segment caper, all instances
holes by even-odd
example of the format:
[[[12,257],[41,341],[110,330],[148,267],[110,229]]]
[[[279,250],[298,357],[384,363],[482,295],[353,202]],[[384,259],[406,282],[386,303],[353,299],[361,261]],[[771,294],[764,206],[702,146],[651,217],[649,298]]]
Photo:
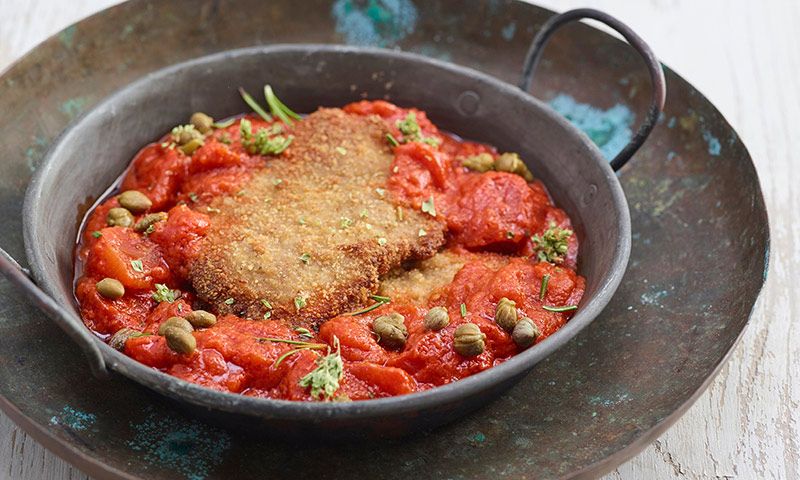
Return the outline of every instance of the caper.
[[[129,190],[122,193],[118,197],[118,201],[121,206],[133,213],[141,213],[152,207],[152,201],[144,194],[136,190]]]
[[[407,330],[404,324],[404,317],[400,314],[394,313],[377,317],[373,322],[373,330],[378,336],[380,342],[389,348],[398,349],[402,348],[405,344],[408,334]]]
[[[213,326],[217,322],[217,317],[213,314],[209,312],[202,310],[195,310],[184,317],[193,327],[198,328],[205,328]]]
[[[499,156],[495,162],[495,170],[516,174],[522,176],[527,181],[533,181],[534,177],[528,168],[517,153],[504,153]]]
[[[164,335],[167,344],[170,349],[181,354],[191,354],[196,348],[196,340],[192,334],[192,333],[177,327],[170,327],[165,330]]]
[[[138,232],[145,232],[152,226],[156,223],[167,220],[168,216],[166,212],[158,212],[145,215],[134,225],[134,230]]]
[[[512,338],[516,345],[522,348],[526,348],[534,343],[541,333],[538,328],[530,318],[524,317],[515,326],[512,333]]]
[[[183,330],[187,332],[192,332],[194,329],[191,323],[187,320],[183,318],[179,317],[170,317],[159,326],[158,335],[165,335],[165,332],[170,328],[177,328]]]
[[[179,147],[184,154],[190,155],[194,153],[197,149],[204,145],[204,141],[198,138],[194,138],[183,144]]]
[[[518,317],[515,302],[505,297],[501,298],[496,307],[494,320],[501,328],[508,332],[512,331],[517,323]]]
[[[106,219],[108,225],[111,226],[128,227],[132,225],[134,221],[134,217],[128,209],[117,207],[109,209]]]
[[[112,336],[108,341],[108,345],[117,350],[120,351],[124,350],[127,340],[134,337],[143,336],[144,334],[132,328],[125,327],[115,332]]]
[[[121,297],[125,294],[125,290],[123,284],[119,281],[113,278],[105,278],[96,283],[96,291],[102,296],[109,299],[117,299]]]
[[[454,348],[456,352],[463,356],[471,357],[479,355],[484,352],[486,335],[482,333],[479,327],[473,323],[466,323],[457,327],[454,333]]]
[[[485,172],[495,168],[495,161],[491,154],[487,153],[481,153],[477,155],[467,157],[462,159],[462,166],[474,171]]]
[[[190,118],[190,122],[200,133],[205,134],[212,129],[212,125],[214,121],[212,117],[202,112],[195,112]]]
[[[439,330],[445,327],[449,324],[449,315],[447,309],[444,307],[439,306],[431,309],[426,315],[424,319],[424,327],[429,330]]]

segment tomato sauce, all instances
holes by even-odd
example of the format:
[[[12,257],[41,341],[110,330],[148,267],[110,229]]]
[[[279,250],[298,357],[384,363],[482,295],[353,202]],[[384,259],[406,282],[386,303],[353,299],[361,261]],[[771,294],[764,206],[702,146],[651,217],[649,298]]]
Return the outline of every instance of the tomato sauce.
[[[259,397],[308,401],[317,399],[302,379],[317,367],[322,350],[302,349],[289,354],[294,344],[268,340],[277,339],[339,347],[344,368],[334,399],[362,400],[412,393],[453,382],[501,363],[522,350],[495,321],[495,308],[501,297],[513,300],[520,313],[531,319],[539,331],[538,343],[567,323],[574,310],[545,309],[544,306],[577,306],[584,292],[584,279],[576,273],[578,243],[574,234],[569,237],[566,251],[557,263],[538,259],[536,238],[552,227],[571,229],[569,216],[553,205],[543,183],[512,173],[492,171],[481,173],[464,168],[462,158],[482,154],[497,158],[499,153],[490,146],[462,140],[438,130],[421,110],[401,108],[384,101],[363,101],[344,106],[345,112],[382,117],[395,140],[405,137],[398,125],[411,111],[416,117],[422,141],[408,141],[396,146],[387,188],[396,204],[415,209],[435,208],[436,218],[446,225],[448,234],[447,250],[467,259],[449,283],[435,290],[425,302],[393,297],[390,302],[360,315],[341,315],[323,322],[318,332],[296,331],[283,321],[220,316],[212,327],[195,330],[196,348],[189,354],[176,353],[157,331],[166,318],[184,316],[200,306],[188,281],[190,264],[201,248],[209,224],[209,202],[218,196],[233,195],[270,157],[250,154],[241,142],[239,119],[227,127],[215,129],[191,156],[170,144],[169,136],[140,150],[120,182],[120,190],[139,190],[153,202],[149,212],[168,212],[168,217],[143,233],[130,227],[107,226],[106,217],[111,208],[120,207],[116,196],[103,200],[87,215],[77,248],[75,293],[85,325],[106,339],[125,327],[142,333],[125,340],[124,353],[140,362],[174,376],[213,389]],[[402,314],[409,335],[402,350],[386,349],[371,328],[376,317],[396,312]],[[471,357],[462,356],[452,347],[455,329],[467,322],[477,325],[486,337],[484,353]],[[425,314],[434,306],[445,306],[451,323],[440,330],[428,330],[424,325]],[[94,284],[107,276],[118,280],[125,288],[124,296],[112,300],[99,294]],[[476,252],[502,254],[502,266],[483,261]],[[158,302],[152,292],[161,285],[176,298]],[[271,126],[257,116],[248,116],[254,128]]]

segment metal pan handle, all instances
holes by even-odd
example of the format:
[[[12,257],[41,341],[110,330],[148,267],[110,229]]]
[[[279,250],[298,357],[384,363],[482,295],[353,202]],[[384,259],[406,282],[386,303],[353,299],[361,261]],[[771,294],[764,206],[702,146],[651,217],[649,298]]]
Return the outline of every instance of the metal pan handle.
[[[95,339],[88,329],[83,326],[83,322],[74,314],[61,306],[34,283],[26,269],[20,266],[13,257],[0,247],[0,272],[33,302],[36,307],[43,312],[61,328],[74,341],[80,346],[88,360],[91,372],[97,378],[104,379],[110,376],[104,359]]]
[[[643,144],[655,126],[664,106],[666,95],[666,84],[662,67],[652,50],[632,29],[614,17],[594,9],[582,8],[568,11],[550,18],[542,27],[534,39],[526,55],[521,78],[518,85],[523,91],[528,92],[530,88],[533,73],[541,57],[545,44],[556,30],[567,23],[587,18],[596,20],[608,26],[623,36],[628,43],[637,50],[642,57],[649,71],[652,84],[652,90],[651,103],[644,121],[639,127],[631,141],[622,149],[609,164],[616,172],[623,167]]]

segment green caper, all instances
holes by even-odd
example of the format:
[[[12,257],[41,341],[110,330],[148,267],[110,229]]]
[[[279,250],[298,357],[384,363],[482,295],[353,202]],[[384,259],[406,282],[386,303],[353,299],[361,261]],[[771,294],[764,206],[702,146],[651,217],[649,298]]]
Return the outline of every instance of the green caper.
[[[134,225],[134,230],[138,232],[146,232],[152,226],[161,221],[166,221],[169,215],[165,212],[158,212],[145,215]]]
[[[408,332],[404,324],[404,317],[400,314],[394,313],[377,317],[373,322],[373,330],[378,335],[380,343],[384,344],[387,348],[399,349],[404,346],[408,336]]]
[[[213,326],[217,322],[217,317],[213,314],[209,312],[202,310],[195,310],[184,317],[193,327],[198,328],[205,328]]]
[[[108,345],[117,350],[120,351],[124,350],[127,340],[131,338],[147,335],[140,332],[132,328],[124,327],[116,332],[108,341]]]
[[[159,326],[158,335],[165,335],[166,330],[170,328],[177,328],[191,333],[194,329],[191,323],[187,320],[183,318],[179,317],[170,317]]]
[[[198,138],[194,138],[183,144],[179,147],[184,154],[190,155],[194,153],[197,149],[204,145],[204,141]]]
[[[212,128],[212,125],[214,122],[213,118],[206,114],[202,112],[195,112],[190,118],[190,122],[200,133],[205,134],[209,132]]]
[[[105,278],[96,283],[96,291],[102,296],[109,299],[117,299],[121,297],[125,294],[125,290],[123,284],[119,281],[113,278]]]
[[[429,330],[440,330],[449,324],[449,315],[447,309],[444,307],[439,306],[431,309],[426,315],[424,319],[424,327]]]
[[[177,327],[168,327],[163,334],[169,348],[174,351],[181,354],[191,354],[196,348],[196,340],[192,334],[192,333]]]
[[[106,219],[107,225],[112,226],[126,227],[130,227],[134,221],[134,217],[128,209],[118,207],[114,207],[109,210]]]
[[[486,335],[482,333],[479,327],[473,323],[466,323],[457,327],[454,333],[454,348],[456,352],[463,356],[470,357],[479,355],[484,352]]]
[[[521,348],[526,348],[534,343],[541,333],[538,328],[530,318],[524,317],[515,326],[512,333],[512,338],[516,345]]]
[[[487,153],[483,153],[476,155],[467,157],[462,159],[462,166],[474,171],[483,172],[495,169],[495,161],[491,154]]]
[[[495,166],[496,170],[516,174],[522,176],[527,181],[533,181],[534,177],[528,168],[517,153],[503,153],[496,159]]]
[[[144,194],[136,190],[129,190],[122,193],[118,197],[118,201],[121,206],[133,213],[141,213],[152,207],[152,201]]]
[[[508,332],[512,331],[517,323],[518,317],[515,302],[505,297],[501,298],[496,307],[494,320],[501,328]]]

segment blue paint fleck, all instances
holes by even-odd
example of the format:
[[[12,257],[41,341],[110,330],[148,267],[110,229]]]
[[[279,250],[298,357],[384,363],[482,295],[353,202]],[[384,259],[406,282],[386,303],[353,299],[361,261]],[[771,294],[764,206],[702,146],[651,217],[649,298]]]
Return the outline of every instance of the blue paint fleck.
[[[139,453],[146,462],[162,466],[180,473],[189,480],[202,480],[208,477],[212,469],[222,462],[224,453],[231,447],[231,437],[227,432],[193,420],[184,420],[151,413],[140,423],[130,423],[136,437],[127,443],[131,449]]]
[[[651,305],[660,305],[660,301],[668,296],[669,292],[665,290],[661,290],[656,292],[646,292],[641,295],[640,298],[642,304]]]
[[[619,103],[605,111],[589,104],[577,102],[572,96],[565,94],[560,94],[549,102],[550,106],[561,114],[582,131],[598,146],[605,157],[610,160],[620,152],[631,139],[633,134],[631,127],[636,115],[626,106]]]
[[[84,97],[76,97],[66,100],[58,109],[72,120],[74,118],[82,112],[85,107],[87,103],[87,99]]]
[[[72,48],[74,42],[74,38],[76,30],[76,25],[72,25],[61,31],[58,35],[59,41],[67,48]]]
[[[410,0],[367,0],[364,4],[351,0],[337,0],[332,6],[332,15],[336,22],[335,31],[342,35],[347,44],[362,46],[375,46],[384,47],[393,46],[414,31],[418,18],[418,13],[416,8]]]
[[[501,29],[501,33],[502,37],[507,41],[511,41],[515,35],[516,27],[516,22],[513,21]]]
[[[50,422],[51,425],[58,425],[66,427],[76,431],[84,431],[93,425],[97,419],[96,415],[79,410],[68,405],[65,405],[62,409],[60,413],[51,417]]]
[[[672,116],[669,120],[667,124],[667,127],[671,129],[674,128],[677,122],[677,120],[675,116]]]
[[[702,130],[702,135],[708,146],[708,153],[713,156],[719,156],[721,152],[721,144],[718,138],[711,133],[707,128],[703,127]]]
[[[47,138],[37,135],[33,137],[33,142],[25,151],[25,155],[27,166],[32,174],[38,167],[48,147],[48,143]]]
[[[599,396],[592,396],[589,400],[589,404],[594,405],[600,405],[606,407],[612,407],[618,405],[618,404],[627,402],[631,400],[631,394],[627,392],[621,392],[606,398]]]
[[[478,432],[474,435],[473,435],[471,439],[475,442],[480,444],[481,443],[485,442],[486,438],[485,434],[482,433],[482,432]]]

